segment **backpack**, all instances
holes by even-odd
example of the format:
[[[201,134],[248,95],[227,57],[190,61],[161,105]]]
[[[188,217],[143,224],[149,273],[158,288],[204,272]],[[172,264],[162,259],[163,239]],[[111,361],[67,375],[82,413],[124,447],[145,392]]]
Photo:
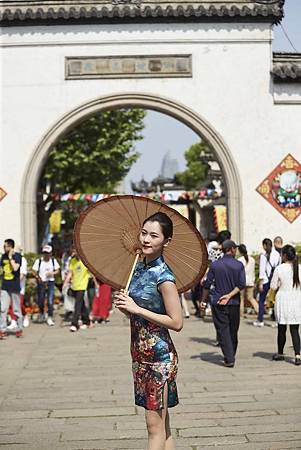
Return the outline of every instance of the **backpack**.
[[[39,276],[40,273],[40,268],[42,260],[43,259],[39,258],[39,263],[38,270],[37,272]],[[55,271],[55,268],[54,257],[51,258],[53,267],[53,271]]]
[[[267,261],[269,264],[271,268],[271,271],[269,275],[268,274],[266,269],[266,274],[268,279],[268,283],[271,283],[271,279],[272,280],[275,269],[278,266],[276,265],[277,266],[272,266],[272,264],[270,262],[270,258],[266,256]]]

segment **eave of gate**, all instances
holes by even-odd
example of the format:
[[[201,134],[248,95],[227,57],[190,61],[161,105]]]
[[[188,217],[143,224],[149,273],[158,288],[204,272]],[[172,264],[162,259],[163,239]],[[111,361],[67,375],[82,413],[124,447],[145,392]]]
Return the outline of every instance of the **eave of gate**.
[[[87,0],[79,1],[71,0],[67,1],[5,1],[0,3],[0,22],[2,26],[38,25],[43,24],[51,24],[110,23],[158,22],[268,22],[275,24],[279,23],[283,17],[283,10],[284,0],[223,0],[196,0],[189,2],[182,0],[165,1],[157,0]]]

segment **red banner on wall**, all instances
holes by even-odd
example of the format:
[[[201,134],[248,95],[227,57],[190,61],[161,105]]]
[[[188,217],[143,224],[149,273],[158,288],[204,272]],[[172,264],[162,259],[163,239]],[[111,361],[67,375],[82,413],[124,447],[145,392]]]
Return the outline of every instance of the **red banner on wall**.
[[[262,182],[257,188],[257,192],[261,195],[291,223],[301,214],[301,203],[300,199],[301,195],[301,164],[289,153],[275,168]]]

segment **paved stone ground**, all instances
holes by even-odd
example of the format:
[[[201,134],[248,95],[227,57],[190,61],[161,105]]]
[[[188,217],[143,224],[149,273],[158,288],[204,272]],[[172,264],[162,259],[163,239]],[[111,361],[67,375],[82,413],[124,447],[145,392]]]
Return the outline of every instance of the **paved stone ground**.
[[[0,445],[2,449],[17,450],[73,450],[146,449],[146,437],[143,409],[133,406],[132,384],[129,351],[129,331],[127,322],[117,311],[112,314],[110,323],[99,325],[93,329],[71,334],[66,327],[62,327],[58,314],[55,327],[51,328],[44,324],[31,324],[22,340],[11,336],[5,341],[0,341]],[[301,448],[301,368],[293,365],[293,351],[289,337],[286,362],[272,362],[271,357],[275,349],[276,330],[267,326],[261,329],[254,328],[250,319],[245,319],[241,325],[239,351],[236,367],[232,369],[222,367],[220,351],[213,346],[214,332],[212,323],[191,317],[186,323],[182,332],[174,336],[180,359],[178,385],[181,404],[171,411],[171,419],[178,450],[212,450],[214,446],[224,450],[292,449]]]

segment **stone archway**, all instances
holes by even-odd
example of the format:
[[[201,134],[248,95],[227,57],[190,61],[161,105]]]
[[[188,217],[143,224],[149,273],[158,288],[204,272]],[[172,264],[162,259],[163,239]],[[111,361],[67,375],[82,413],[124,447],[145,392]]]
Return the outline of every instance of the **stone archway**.
[[[185,124],[208,142],[215,154],[222,168],[225,178],[227,188],[229,219],[229,226],[235,239],[241,241],[241,224],[242,216],[241,193],[241,184],[236,165],[229,149],[217,131],[203,118],[187,107],[172,100],[145,93],[120,93],[95,99],[80,106],[68,113],[54,124],[41,139],[34,151],[28,165],[22,182],[21,203],[21,231],[23,238],[23,248],[27,251],[37,251],[36,200],[36,193],[40,174],[47,159],[49,150],[57,141],[60,137],[90,115],[92,115],[101,110],[105,110],[126,107],[140,107],[155,110],[171,116]]]

